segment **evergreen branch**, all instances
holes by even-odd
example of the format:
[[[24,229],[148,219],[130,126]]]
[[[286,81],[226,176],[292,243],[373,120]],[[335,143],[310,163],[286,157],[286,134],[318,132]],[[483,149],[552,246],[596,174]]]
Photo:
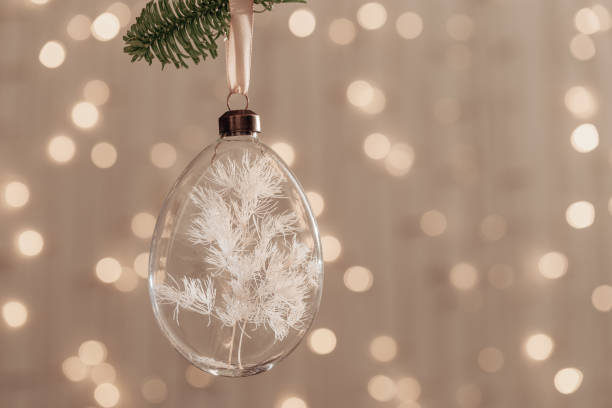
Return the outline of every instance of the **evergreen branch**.
[[[229,0],[150,0],[143,9],[141,13],[123,38],[125,42],[124,52],[132,56],[131,62],[139,61],[143,59],[150,65],[156,57],[161,63],[163,69],[166,64],[172,64],[177,68],[188,68],[187,61],[190,60],[197,64],[209,56],[214,59],[218,56],[218,47],[216,41],[222,36],[227,36],[230,25]],[[305,3],[307,0],[254,0],[254,4],[261,7],[255,12],[270,11],[275,4],[288,3]]]

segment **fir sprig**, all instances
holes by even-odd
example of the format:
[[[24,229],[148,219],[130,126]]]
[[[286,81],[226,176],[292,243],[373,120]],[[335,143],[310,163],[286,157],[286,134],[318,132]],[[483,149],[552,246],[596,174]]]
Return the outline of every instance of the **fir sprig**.
[[[125,42],[124,52],[132,56],[132,62],[144,59],[150,66],[156,57],[162,64],[162,69],[167,64],[172,64],[177,68],[183,67],[188,68],[186,61],[190,60],[197,64],[208,56],[215,59],[218,54],[217,40],[229,32],[230,21],[229,0],[151,0],[146,5],[134,23],[123,38]],[[260,6],[255,12],[270,11],[275,4],[286,3],[305,3],[306,0],[254,0],[255,5]]]

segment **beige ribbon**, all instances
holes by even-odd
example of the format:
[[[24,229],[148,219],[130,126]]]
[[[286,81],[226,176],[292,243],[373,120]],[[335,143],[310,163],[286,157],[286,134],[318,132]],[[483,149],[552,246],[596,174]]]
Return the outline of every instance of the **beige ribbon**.
[[[248,92],[250,80],[253,28],[253,0],[229,0],[229,5],[231,17],[229,36],[226,42],[226,59],[227,81],[230,92],[228,98],[233,94],[241,94],[246,96]]]

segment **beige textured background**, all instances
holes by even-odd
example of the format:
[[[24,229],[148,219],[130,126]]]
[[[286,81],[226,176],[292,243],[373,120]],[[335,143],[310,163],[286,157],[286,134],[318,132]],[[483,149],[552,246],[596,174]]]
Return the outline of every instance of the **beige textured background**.
[[[0,304],[16,299],[28,307],[28,319],[22,327],[12,328],[0,320],[0,404],[4,407],[95,407],[93,381],[70,382],[62,372],[62,361],[76,354],[81,342],[94,338],[107,346],[107,360],[116,369],[121,408],[153,405],[141,388],[146,379],[158,378],[167,386],[158,405],[170,407],[280,407],[285,398],[296,395],[310,407],[398,407],[401,400],[377,401],[368,392],[368,383],[374,375],[417,378],[422,390],[418,403],[403,405],[407,408],[611,407],[611,315],[596,309],[591,299],[594,288],[612,282],[610,249],[612,226],[607,207],[611,192],[608,100],[612,95],[610,30],[592,34],[597,54],[587,61],[577,60],[568,45],[577,32],[573,20],[578,9],[595,5],[590,1],[550,0],[381,0],[389,16],[379,30],[363,30],[355,20],[361,1],[310,1],[307,7],[316,15],[316,30],[305,39],[292,36],[286,21],[299,6],[286,5],[256,18],[252,106],[262,117],[265,143],[286,142],[295,148],[294,170],[307,190],[322,193],[326,206],[318,221],[323,235],[335,235],[343,245],[340,258],[327,264],[324,296],[315,326],[334,330],[338,346],[328,355],[313,354],[305,342],[272,372],[246,379],[215,379],[204,389],[192,387],[185,379],[187,364],[170,346],[154,322],[144,279],[133,291],[123,293],[95,278],[95,264],[102,257],[112,257],[130,268],[136,256],[148,248],[149,240],[135,237],[130,226],[134,214],[145,211],[155,215],[170,184],[199,150],[216,139],[216,119],[224,110],[225,74],[222,59],[182,71],[129,63],[119,36],[108,42],[71,40],[65,28],[75,13],[95,18],[113,1],[51,0],[43,6],[24,0],[2,0],[0,14],[0,186],[18,179],[30,188],[30,201],[21,208],[0,207]],[[408,143],[415,151],[414,163],[408,174],[396,178],[363,153],[363,139],[372,132],[383,132],[393,143]],[[99,107],[100,120],[87,131],[74,126],[69,114],[90,79],[103,79],[110,87],[110,101]],[[383,90],[387,104],[379,114],[366,114],[346,101],[347,86],[360,78]],[[565,91],[576,85],[585,86],[597,101],[598,111],[587,118],[576,118],[564,104]],[[579,153],[569,144],[573,128],[588,120],[599,129],[600,145],[590,153]],[[546,332],[556,343],[550,359],[537,363],[526,356],[523,342],[534,332]],[[538,273],[538,258],[552,250],[566,254],[569,264],[566,275],[554,281]],[[77,144],[74,159],[60,166],[47,156],[48,139],[62,132]],[[342,281],[346,268],[359,264],[373,271],[373,287],[365,293],[350,292]],[[573,201],[591,201],[596,218],[589,228],[576,229],[567,224],[565,211]],[[459,262],[470,262],[479,274],[474,288],[461,292],[449,282],[449,270]],[[395,30],[396,19],[406,10],[420,14],[424,32],[415,40],[402,39]],[[59,40],[66,48],[66,61],[56,69],[47,69],[37,60],[40,49],[48,40]],[[392,336],[398,344],[397,356],[389,363],[376,362],[369,353],[370,342],[378,335]],[[569,396],[559,393],[552,382],[556,372],[574,366],[585,376],[580,388]],[[334,45],[327,32],[331,21],[342,16],[355,22],[356,36],[350,45]],[[34,258],[21,255],[15,243],[20,231],[31,228],[41,233],[45,248]],[[115,145],[118,161],[109,169],[96,168],[89,157],[92,147],[103,140]],[[177,149],[177,162],[167,170],[153,166],[150,157],[151,146],[164,141]],[[440,236],[428,237],[420,227],[421,216],[434,208],[445,215],[448,226]],[[473,23],[472,35],[461,42],[447,33],[448,20],[455,14],[468,15]],[[491,374],[478,365],[478,353],[489,346],[503,354],[503,365]],[[491,284],[489,270],[498,263],[511,266],[513,283],[503,290]],[[496,214],[495,237],[482,232],[483,219]]]

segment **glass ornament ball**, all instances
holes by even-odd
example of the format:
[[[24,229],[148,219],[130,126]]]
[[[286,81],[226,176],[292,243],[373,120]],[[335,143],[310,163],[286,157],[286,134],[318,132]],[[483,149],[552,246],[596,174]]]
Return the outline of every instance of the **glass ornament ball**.
[[[169,193],[158,218],[152,242],[149,269],[149,290],[155,316],[163,332],[177,350],[195,366],[214,375],[235,377],[246,376],[269,370],[296,347],[309,329],[319,307],[323,281],[323,264],[318,229],[308,201],[298,181],[282,160],[269,148],[258,140],[256,132],[223,137],[203,150],[186,168]]]

